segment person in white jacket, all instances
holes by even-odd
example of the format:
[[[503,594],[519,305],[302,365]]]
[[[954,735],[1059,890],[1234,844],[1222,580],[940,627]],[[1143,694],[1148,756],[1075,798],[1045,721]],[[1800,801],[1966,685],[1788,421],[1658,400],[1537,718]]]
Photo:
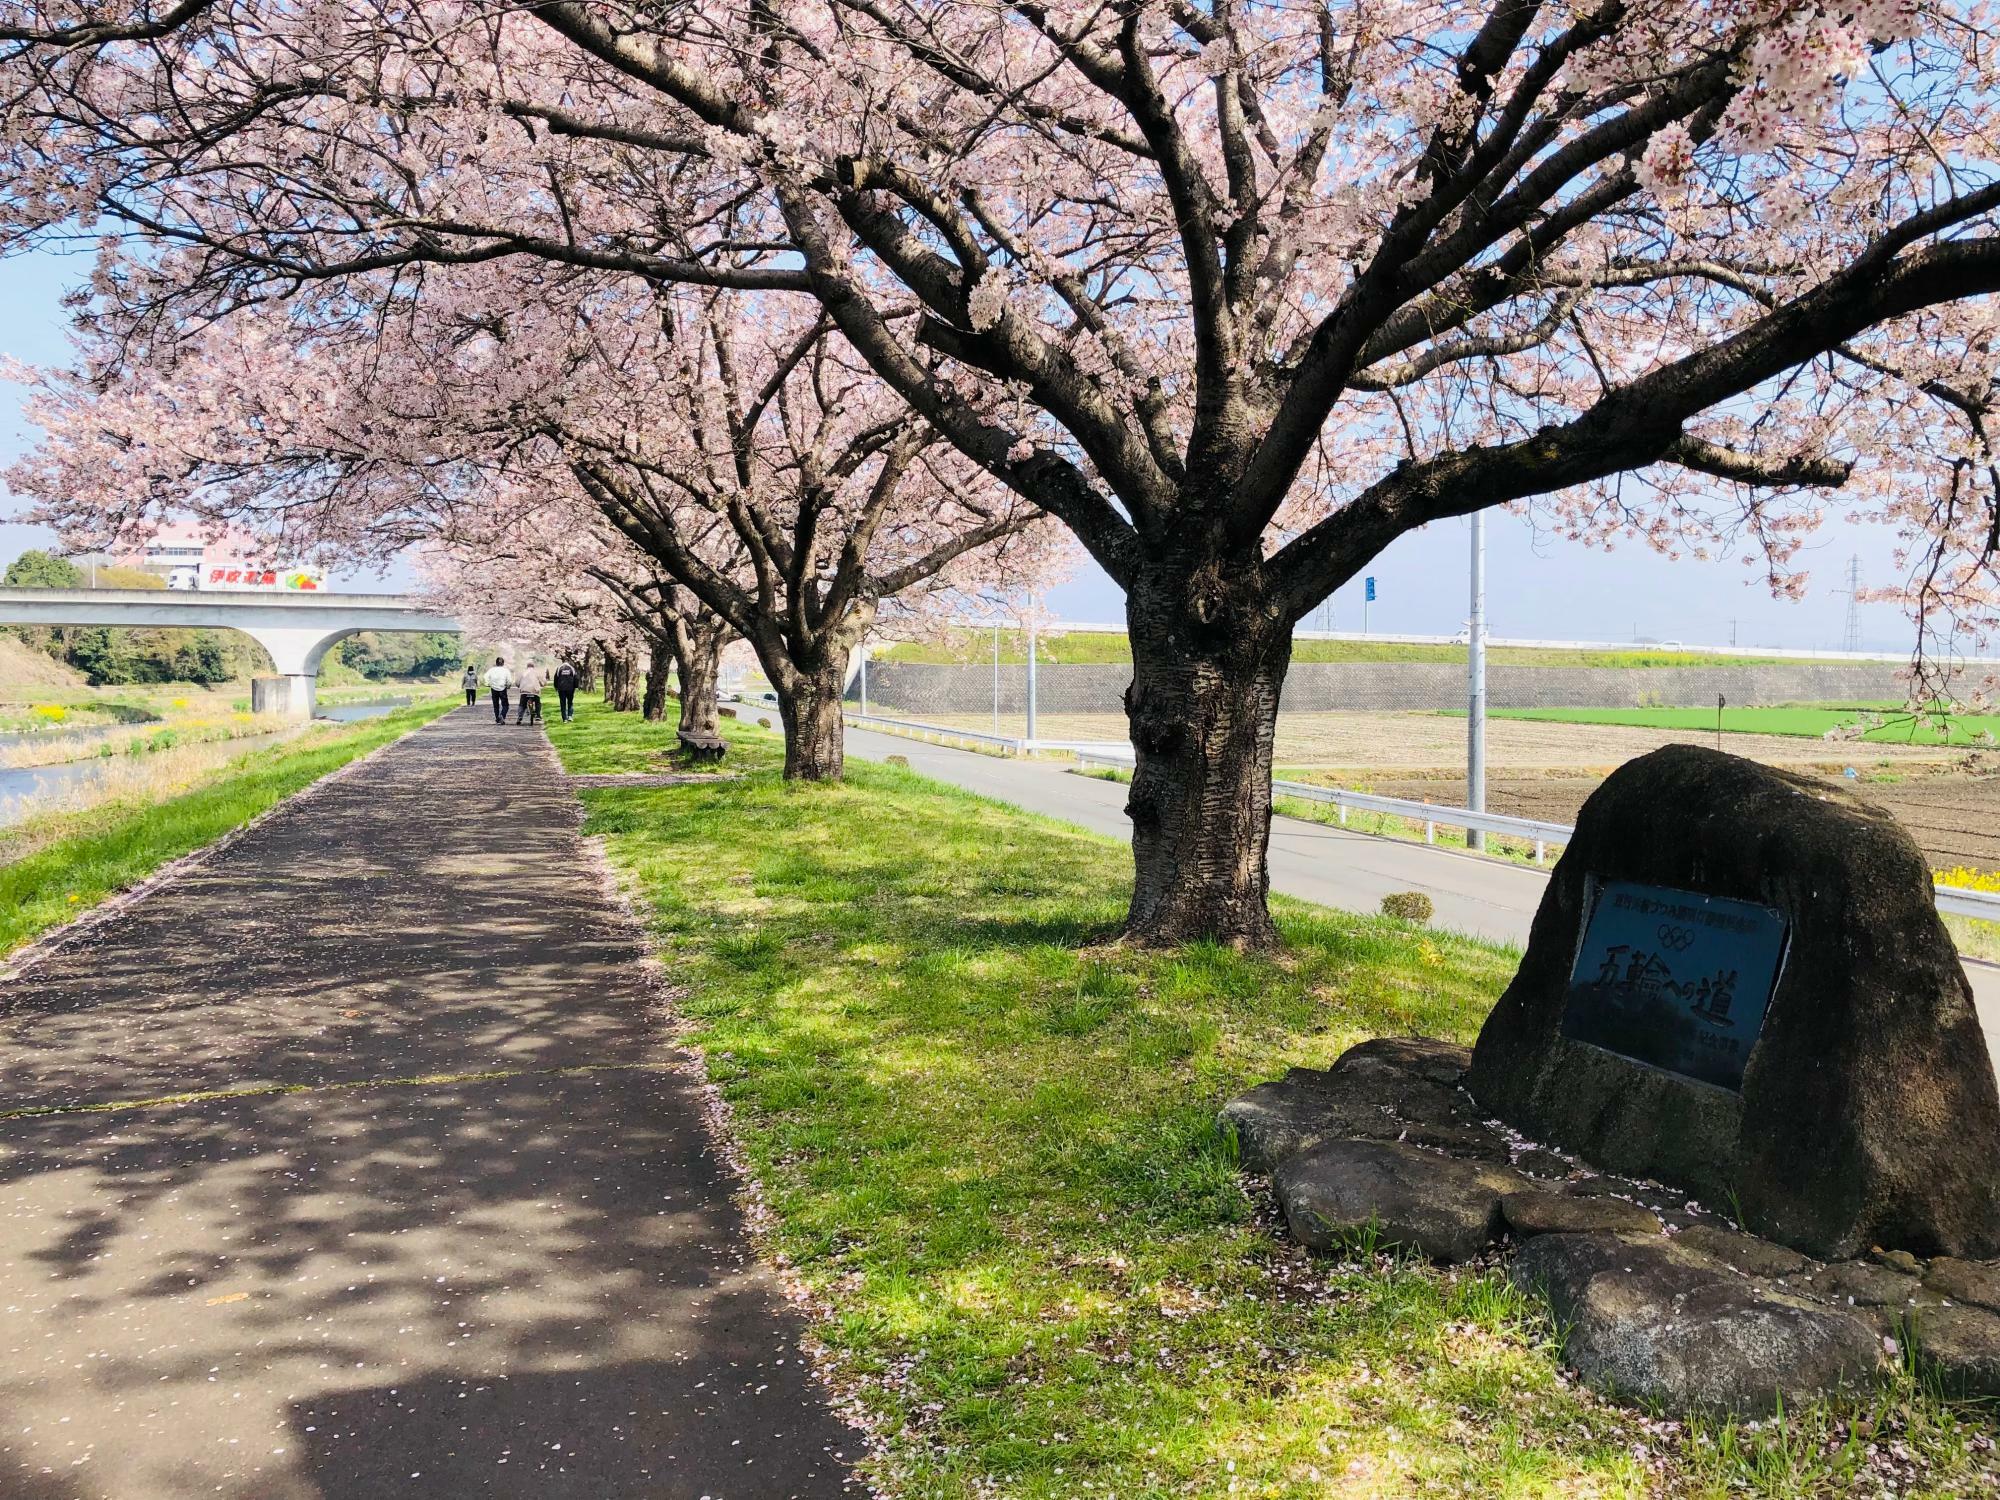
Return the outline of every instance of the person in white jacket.
[[[510,690],[513,684],[513,677],[506,667],[504,658],[496,657],[494,666],[485,673],[484,681],[489,689],[496,723],[506,724],[508,716]]]
[[[518,707],[515,724],[530,723],[540,724],[541,719],[541,693],[544,677],[531,657],[524,665],[516,682],[518,693]]]

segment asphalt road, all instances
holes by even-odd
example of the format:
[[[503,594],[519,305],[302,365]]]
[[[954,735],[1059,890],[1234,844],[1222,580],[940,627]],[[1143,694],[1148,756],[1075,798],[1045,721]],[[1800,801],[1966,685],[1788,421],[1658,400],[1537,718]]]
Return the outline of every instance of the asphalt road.
[[[0,1500],[375,1500],[379,1497],[722,1500],[846,1494],[858,1434],[835,1418],[799,1351],[800,1324],[749,1249],[681,1054],[664,1041],[635,931],[583,862],[575,798],[537,730],[495,727],[484,704],[452,714],[287,804],[245,837],[0,987]]]
[[[1392,891],[1419,890],[1432,896],[1436,926],[1523,948],[1548,877],[1541,871],[1465,853],[1346,831],[1334,826],[1276,816],[1268,855],[1272,889],[1322,905],[1366,913],[1378,912],[1381,898]],[[1058,764],[992,756],[850,727],[845,740],[850,753],[876,761],[895,753],[931,777],[1123,840],[1129,838],[1125,784],[1065,772]],[[1996,1070],[2000,1072],[2000,966],[1971,961],[1965,965]]]

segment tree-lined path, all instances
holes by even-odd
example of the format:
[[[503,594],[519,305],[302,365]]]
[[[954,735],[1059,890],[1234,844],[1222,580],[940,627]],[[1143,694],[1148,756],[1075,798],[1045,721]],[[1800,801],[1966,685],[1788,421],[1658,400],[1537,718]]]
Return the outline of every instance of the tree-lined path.
[[[233,845],[0,986],[0,1500],[123,1500],[217,1495],[245,1500],[356,1500],[374,1496],[815,1497],[843,1494],[858,1436],[834,1417],[798,1351],[799,1325],[749,1251],[688,1080],[645,983],[634,931],[583,858],[575,800],[537,731],[495,728],[484,705],[452,714],[297,798]]]

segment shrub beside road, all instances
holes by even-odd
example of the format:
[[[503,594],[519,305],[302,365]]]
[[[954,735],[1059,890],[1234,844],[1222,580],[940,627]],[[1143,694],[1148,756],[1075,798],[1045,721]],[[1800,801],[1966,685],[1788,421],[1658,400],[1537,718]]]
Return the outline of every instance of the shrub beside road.
[[[1995,1483],[1989,1431],[1905,1381],[1840,1408],[1814,1407],[1757,1427],[1665,1423],[1595,1400],[1558,1373],[1555,1332],[1540,1309],[1482,1269],[1444,1272],[1356,1252],[1339,1261],[1307,1260],[1275,1224],[1263,1189],[1247,1187],[1212,1119],[1222,1099],[1291,1065],[1323,1066],[1349,1044],[1378,1033],[1470,1040],[1513,966],[1498,950],[1401,924],[1275,901],[1287,947],[1271,957],[1206,946],[1151,952],[1114,943],[1131,877],[1120,845],[950,789],[907,771],[850,759],[846,785],[783,785],[778,736],[730,723],[732,781],[584,790],[588,824],[648,912],[691,1037],[734,1111],[734,1129],[771,1214],[769,1235],[824,1312],[818,1335],[888,1445],[881,1475],[891,1493],[935,1497],[1223,1494],[1819,1493],[1896,1483],[1908,1493],[1970,1493]],[[672,731],[585,702],[576,724],[549,729],[573,772],[656,771]]]

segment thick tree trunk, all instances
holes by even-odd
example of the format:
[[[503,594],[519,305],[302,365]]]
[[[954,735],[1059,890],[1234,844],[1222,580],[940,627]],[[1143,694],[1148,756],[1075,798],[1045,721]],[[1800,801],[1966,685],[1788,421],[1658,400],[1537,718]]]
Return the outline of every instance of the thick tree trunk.
[[[691,632],[692,641],[689,649],[677,655],[676,664],[680,687],[679,730],[698,733],[716,733],[718,721],[717,706],[721,653],[721,631]]]
[[[646,682],[642,710],[644,719],[648,722],[658,723],[664,720],[666,708],[669,670],[673,662],[673,655],[666,643],[655,640],[651,645],[646,675]]]
[[[1168,945],[1206,939],[1241,946],[1264,946],[1277,940],[1267,905],[1272,762],[1276,713],[1291,646],[1289,625],[1243,603],[1204,623],[1189,605],[1202,592],[1185,577],[1169,577],[1132,590],[1127,611],[1135,673],[1125,701],[1137,761],[1127,809],[1132,821],[1135,884],[1126,933],[1140,943]]]
[[[844,767],[844,723],[841,698],[845,682],[844,657],[832,666],[821,666],[810,672],[772,674],[786,737],[785,778],[794,780],[827,781],[840,780]]]
[[[599,663],[599,651],[594,647],[586,647],[582,653],[578,664],[579,674],[578,691],[595,690],[598,685]]]
[[[634,656],[627,653],[606,652],[604,661],[605,703],[615,712],[635,712],[640,705],[637,677],[637,664]]]

